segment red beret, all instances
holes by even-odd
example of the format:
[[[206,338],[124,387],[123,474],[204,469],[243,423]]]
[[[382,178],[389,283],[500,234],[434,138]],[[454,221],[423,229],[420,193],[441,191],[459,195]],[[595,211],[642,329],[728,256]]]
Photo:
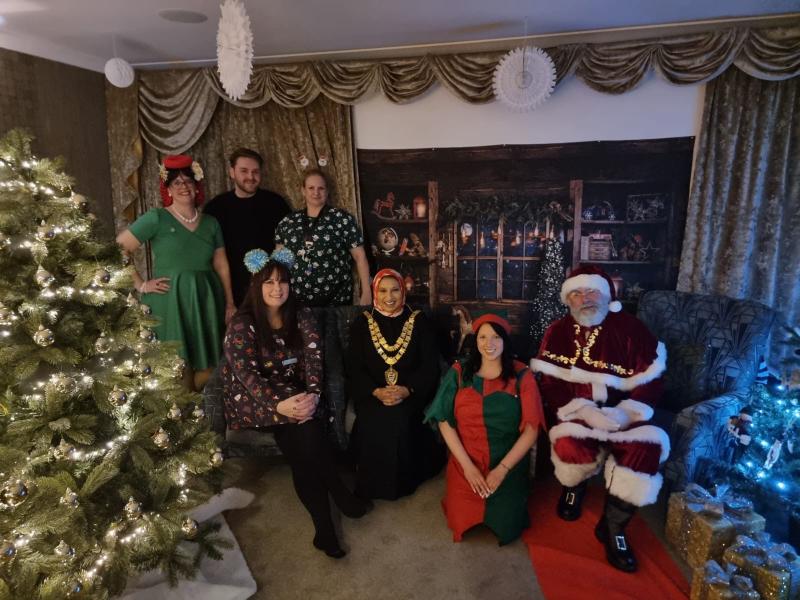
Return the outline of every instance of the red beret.
[[[510,335],[511,331],[511,327],[507,320],[493,313],[487,313],[474,320],[472,324],[472,331],[476,334],[481,326],[485,323],[495,323],[505,330],[506,333]]]
[[[189,155],[171,155],[164,157],[163,162],[165,169],[172,170],[190,168],[192,164],[193,160]]]

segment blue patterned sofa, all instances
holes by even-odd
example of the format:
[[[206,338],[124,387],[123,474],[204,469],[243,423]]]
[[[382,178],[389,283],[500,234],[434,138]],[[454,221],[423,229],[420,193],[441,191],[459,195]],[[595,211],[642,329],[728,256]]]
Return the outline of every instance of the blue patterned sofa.
[[[728,434],[726,429],[727,419],[745,405],[758,371],[760,358],[766,355],[771,331],[777,316],[774,310],[760,303],[718,296],[694,294],[672,291],[652,291],[644,294],[639,303],[638,316],[667,347],[667,369],[665,379],[665,393],[653,420],[669,432],[672,445],[671,454],[665,466],[665,478],[669,489],[681,489],[695,478],[698,459],[705,457],[721,459],[728,454]]]

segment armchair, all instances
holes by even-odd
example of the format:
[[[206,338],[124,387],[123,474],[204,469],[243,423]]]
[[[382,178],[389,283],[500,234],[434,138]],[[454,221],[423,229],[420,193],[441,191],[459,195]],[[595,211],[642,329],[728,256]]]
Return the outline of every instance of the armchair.
[[[723,459],[728,453],[727,419],[744,406],[757,374],[760,358],[766,354],[770,333],[776,319],[776,312],[763,304],[747,300],[737,300],[721,296],[693,294],[674,291],[652,291],[644,294],[639,303],[638,316],[667,348],[667,365],[664,396],[656,411],[654,422],[669,432],[672,449],[663,474],[671,489],[681,489],[695,478],[698,459],[704,457]]]

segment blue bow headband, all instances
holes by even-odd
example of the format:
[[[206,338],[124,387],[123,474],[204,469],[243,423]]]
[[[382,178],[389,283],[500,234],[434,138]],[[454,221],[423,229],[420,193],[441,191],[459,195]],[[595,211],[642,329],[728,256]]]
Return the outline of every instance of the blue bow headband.
[[[248,251],[244,257],[244,263],[249,272],[256,275],[270,260],[281,263],[291,271],[295,264],[295,256],[292,251],[285,247],[274,251],[272,255],[259,248]]]

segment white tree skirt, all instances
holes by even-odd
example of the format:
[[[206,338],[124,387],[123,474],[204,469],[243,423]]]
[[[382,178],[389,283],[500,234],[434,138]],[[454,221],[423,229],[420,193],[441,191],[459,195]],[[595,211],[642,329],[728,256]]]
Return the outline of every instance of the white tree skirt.
[[[222,523],[218,535],[231,541],[234,547],[229,550],[224,550],[223,559],[218,561],[207,558],[203,560],[194,580],[181,580],[177,587],[170,587],[165,575],[159,571],[149,571],[130,581],[121,598],[127,600],[245,600],[255,594],[257,587],[239,546],[224,518],[220,513],[225,510],[242,508],[251,503],[254,494],[237,488],[228,488],[205,504],[195,509],[190,515],[199,522],[208,521]],[[192,544],[185,542],[188,552],[193,552],[196,547]]]

